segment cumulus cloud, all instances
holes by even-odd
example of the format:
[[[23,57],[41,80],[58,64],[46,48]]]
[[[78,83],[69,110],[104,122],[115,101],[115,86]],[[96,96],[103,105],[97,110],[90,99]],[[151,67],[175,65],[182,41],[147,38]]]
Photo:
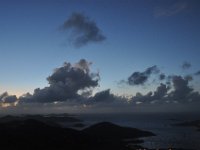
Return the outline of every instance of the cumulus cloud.
[[[162,83],[161,82],[160,87],[159,85],[154,93],[154,98],[158,100],[162,99],[166,96],[168,91],[170,88],[170,87]]]
[[[200,102],[200,96],[199,92],[195,92],[193,88],[189,86],[189,81],[190,83],[191,79],[185,78],[181,76],[175,75],[173,76],[171,76],[171,81],[172,88],[166,84],[161,83],[154,92],[151,91],[144,95],[140,93],[137,93],[136,96],[133,96],[132,101],[132,102],[139,103],[150,103],[152,104],[157,103],[161,104],[166,103],[185,103],[196,102]]]
[[[18,100],[19,99],[15,96],[17,95],[10,95],[6,92],[5,92],[1,94],[0,97],[0,106],[3,107],[11,106],[15,106]]]
[[[182,66],[181,66],[183,70],[187,70],[187,69],[191,68],[191,63],[187,62],[183,62]]]
[[[9,94],[6,92],[5,92],[1,94],[0,97],[0,101],[2,101],[5,96],[6,98]]]
[[[172,77],[172,82],[174,90],[170,93],[169,94],[169,98],[179,102],[181,103],[182,102],[186,103],[184,102],[198,101],[200,100],[200,96],[198,92],[195,92],[193,88],[189,85],[189,83],[191,80],[192,79],[184,78],[181,76],[177,76],[177,75]]]
[[[73,13],[64,23],[61,27],[62,30],[65,31],[71,31],[72,35],[70,36],[70,40],[71,40],[75,47],[79,47],[89,44],[87,43],[97,42],[101,42],[105,40],[106,38],[102,33],[102,32],[99,28],[95,22],[88,17],[81,13]]]
[[[137,94],[136,92],[136,96],[133,96],[132,101],[136,103],[153,103],[155,102],[164,103],[164,100],[167,95],[167,93],[170,88],[166,85],[162,83],[157,87],[156,91],[153,92],[151,91],[144,95],[138,92]]]
[[[17,101],[17,99],[16,95],[9,95],[5,97],[1,100],[5,103],[13,103]]]
[[[5,92],[1,94],[0,97],[0,102],[3,103],[13,103],[17,101],[17,99],[16,95],[10,95],[6,92]]]
[[[173,76],[172,81],[174,89],[175,90],[171,92],[169,96],[172,99],[178,101],[186,101],[188,100],[190,95],[193,91],[193,89],[188,85],[189,81],[185,79],[181,76]]]
[[[81,59],[79,62],[73,65],[69,63],[65,62],[62,67],[56,68],[53,73],[53,74],[48,77],[47,80],[49,82],[49,86],[41,89],[37,88],[35,89],[33,94],[32,95],[28,93],[20,97],[20,103],[25,102],[32,102],[47,103],[51,102],[64,101],[76,99],[78,99],[82,96],[78,93],[81,91],[89,90],[94,87],[98,86],[99,77],[98,73],[90,73],[90,71],[89,67],[91,63],[86,61],[85,59]]]
[[[188,81],[192,81],[193,80],[193,76],[191,75],[187,75],[183,78]]]
[[[161,6],[157,7],[156,8],[154,12],[155,17],[169,17],[177,14],[182,12],[188,8],[188,5],[186,1],[170,1],[172,2],[168,1],[170,2],[166,1],[169,3],[165,3],[165,0],[164,2]]]
[[[114,95],[114,94],[110,92],[110,89],[106,89],[108,90],[105,90],[98,92],[93,96],[88,99],[88,101],[90,104],[105,103],[122,103],[127,102],[127,99],[121,96]]]
[[[128,84],[131,85],[138,85],[143,84],[147,81],[148,77],[148,76],[143,73],[138,72],[134,72],[128,79]]]
[[[160,71],[156,65],[153,66],[148,68],[143,72],[134,72],[132,75],[128,77],[128,82],[126,82],[130,85],[143,85],[149,78],[151,74],[156,74],[160,72]]]
[[[112,94],[110,93],[110,89],[108,89],[97,93],[91,98],[91,102],[112,102],[116,99],[115,98],[114,94]]]

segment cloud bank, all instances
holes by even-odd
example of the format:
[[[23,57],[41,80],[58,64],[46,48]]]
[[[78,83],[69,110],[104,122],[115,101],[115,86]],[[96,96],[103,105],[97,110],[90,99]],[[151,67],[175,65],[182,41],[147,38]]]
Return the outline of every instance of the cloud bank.
[[[34,94],[27,93],[23,95],[18,98],[14,95],[9,95],[6,91],[0,95],[0,106],[4,107],[13,106],[25,108],[28,106],[36,109],[41,108],[47,110],[51,109],[57,111],[65,109],[69,110],[84,111],[86,112],[90,110],[97,111],[95,110],[103,111],[107,111],[112,110],[113,112],[121,110],[125,111],[131,111],[138,108],[138,106],[145,106],[145,109],[148,109],[148,106],[154,106],[158,108],[162,105],[163,106],[171,106],[184,105],[185,106],[197,103],[200,104],[200,96],[199,92],[195,91],[191,84],[193,80],[193,75],[180,76],[182,75],[165,75],[164,73],[160,73],[160,69],[156,65],[149,67],[143,72],[135,72],[123,83],[133,86],[138,85],[145,86],[144,84],[148,81],[151,75],[156,75],[157,79],[153,79],[160,83],[155,90],[150,91],[145,94],[137,92],[135,96],[131,96],[127,97],[122,95],[121,96],[113,94],[110,89],[107,89],[96,93],[92,93],[94,89],[99,86],[100,77],[98,72],[96,73],[91,71],[90,67],[92,63],[82,58],[81,60],[73,64],[66,62],[60,67],[56,68],[54,71],[47,79],[49,86],[42,88],[36,88],[33,93]]]
[[[132,97],[132,101],[136,103],[150,103],[152,104],[157,103],[161,104],[168,103],[187,103],[196,102],[200,102],[200,96],[199,92],[194,91],[194,89],[188,85],[191,80],[178,75],[175,75],[171,77],[171,81],[172,87],[166,84],[161,83],[154,92],[151,91],[144,95],[138,92],[136,95]]]
[[[62,30],[65,31],[72,31],[72,35],[70,36],[70,40],[71,40],[73,45],[76,47],[81,47],[86,45],[89,43],[95,43],[104,41],[106,38],[102,33],[101,31],[95,22],[88,17],[81,13],[73,13],[64,23],[61,27]]]

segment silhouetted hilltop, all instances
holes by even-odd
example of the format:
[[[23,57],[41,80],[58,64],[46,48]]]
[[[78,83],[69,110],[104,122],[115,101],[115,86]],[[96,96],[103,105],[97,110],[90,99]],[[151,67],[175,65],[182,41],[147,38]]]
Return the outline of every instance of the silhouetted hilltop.
[[[24,121],[28,119],[32,119],[37,120],[44,123],[48,124],[52,126],[52,125],[56,126],[60,126],[60,124],[65,123],[76,123],[74,124],[80,123],[83,121],[73,116],[71,116],[67,114],[50,114],[48,115],[27,115],[13,116],[9,115],[1,117],[0,118],[0,123],[4,123],[12,121]]]
[[[12,121],[4,123],[0,123],[0,143],[2,148],[5,149],[47,149],[45,148],[52,149],[61,149],[66,147],[65,144],[69,145],[69,140],[67,139],[74,139],[79,133],[78,131],[71,129],[64,129],[59,127],[51,126],[42,122],[35,120],[29,119],[24,121],[18,120]]]
[[[147,131],[143,131],[135,128],[123,127],[119,126],[109,122],[102,122],[97,124],[96,124],[89,127],[83,130],[83,132],[88,134],[91,135],[101,137],[105,139],[124,139],[137,138],[150,136],[154,136],[156,135],[152,133]]]

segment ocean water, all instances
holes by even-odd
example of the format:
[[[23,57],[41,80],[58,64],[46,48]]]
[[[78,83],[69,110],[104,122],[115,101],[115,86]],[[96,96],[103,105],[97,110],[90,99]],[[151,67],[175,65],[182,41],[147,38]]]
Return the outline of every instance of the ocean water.
[[[177,148],[185,148],[199,150],[200,148],[200,132],[196,131],[196,128],[192,127],[187,127],[173,126],[172,124],[180,123],[182,122],[196,120],[200,120],[200,114],[194,113],[141,113],[136,114],[138,113],[130,114],[82,114],[78,116],[79,118],[83,119],[85,124],[88,125],[88,126],[98,122],[107,121],[123,126],[125,126],[137,128],[145,130],[150,131],[156,134],[158,136],[143,138],[145,142],[142,145],[148,148],[170,148],[168,147]]]

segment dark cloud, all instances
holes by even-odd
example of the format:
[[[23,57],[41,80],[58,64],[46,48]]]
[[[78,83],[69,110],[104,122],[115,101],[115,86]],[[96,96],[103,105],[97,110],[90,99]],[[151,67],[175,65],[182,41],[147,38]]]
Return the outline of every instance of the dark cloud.
[[[182,12],[188,8],[188,3],[184,1],[161,1],[162,3],[158,8],[157,6],[154,12],[155,17],[169,17],[177,14]]]
[[[181,67],[182,67],[183,70],[189,69],[191,67],[191,63],[187,62],[184,62]]]
[[[71,34],[70,40],[72,40],[72,42],[76,47],[80,47],[89,44],[87,43],[96,42],[100,42],[105,40],[106,38],[102,33],[98,26],[97,26],[95,22],[88,17],[81,13],[73,13],[64,23],[61,28],[63,31],[68,30],[72,31],[72,36]]]
[[[143,72],[135,72],[129,77],[128,78],[128,82],[126,82],[130,85],[142,85],[147,81],[151,74],[156,74],[160,72],[160,71],[157,66],[153,66],[148,68]]]
[[[159,75],[159,79],[162,80],[164,80],[166,77],[166,75],[162,73],[162,74]]]
[[[152,94],[153,94],[151,91],[146,94],[144,96],[142,93],[138,92],[137,92],[135,96],[132,97],[132,102],[139,103],[150,103],[153,99],[152,98]]]
[[[193,79],[191,79],[192,77],[188,75],[189,76],[185,77],[174,75],[175,76],[170,76],[170,81],[168,81],[172,83],[168,84],[165,84],[161,83],[154,92],[151,91],[144,95],[140,93],[137,93],[135,97],[134,95],[132,98],[132,102],[139,103],[152,103],[150,104],[159,103],[159,104],[166,103],[185,103],[196,102],[200,102],[200,96],[199,92],[194,91],[194,90],[190,85],[189,87],[189,82]],[[170,86],[168,85],[172,85],[172,87]]]
[[[157,88],[155,92],[150,91],[150,93],[149,91],[146,95],[140,94],[142,93],[137,93],[136,96],[133,96],[132,101],[138,103],[138,102],[145,103],[150,103],[155,102],[157,101],[161,103],[162,102],[163,104],[164,100],[162,99],[165,99],[167,95],[167,93],[169,89],[170,88],[166,85],[162,83],[157,87]]]
[[[172,83],[174,90],[169,93],[168,98],[176,101],[180,103],[185,102],[183,103],[187,102],[196,101],[200,101],[200,96],[199,92],[195,92],[193,88],[189,85],[189,83],[192,79],[192,76],[189,75],[183,78],[182,76],[177,76],[177,75],[172,77]]]
[[[174,89],[175,90],[171,92],[169,96],[172,99],[178,101],[186,101],[188,100],[191,93],[192,93],[193,89],[188,85],[189,81],[180,76],[173,76],[172,81]]]
[[[198,71],[194,74],[198,76],[200,75],[200,71]]]
[[[116,99],[114,94],[110,93],[110,89],[109,89],[96,93],[92,98],[91,96],[90,102],[94,103],[99,102],[107,102],[105,103],[110,102],[112,102]]]
[[[3,98],[8,96],[10,95],[6,92],[5,92],[1,94],[0,96],[0,100],[1,102]]]
[[[28,93],[20,97],[20,102],[33,102],[46,103],[51,102],[64,101],[76,99],[78,99],[82,96],[78,93],[83,90],[84,91],[95,87],[98,85],[99,77],[98,73],[90,73],[90,71],[89,67],[91,63],[87,62],[86,60],[82,59],[77,63],[73,65],[69,63],[65,62],[62,67],[57,68],[53,73],[53,74],[48,77],[47,80],[49,82],[49,86],[42,89],[39,88],[35,89],[33,94],[32,95]]]
[[[88,105],[96,107],[103,107],[107,108],[109,107],[111,108],[112,106],[114,110],[115,108],[118,107],[121,109],[124,109],[121,107],[127,107],[128,103],[128,99],[127,98],[122,96],[118,96],[110,92],[110,89],[106,89],[108,90],[105,90],[98,92],[93,96],[92,96],[86,100],[85,104]]]
[[[17,99],[16,95],[10,95],[6,92],[5,92],[1,94],[0,97],[0,106],[3,106],[4,104],[12,104],[18,101],[18,97]],[[10,106],[12,105],[8,105]]]
[[[13,103],[17,101],[18,100],[16,96],[17,95],[9,95],[5,97],[1,100],[5,103]]]
[[[147,81],[148,77],[148,75],[146,75],[143,73],[138,72],[134,72],[128,79],[128,84],[131,85],[139,85],[143,84]]]
[[[145,72],[144,73],[148,75],[155,74],[159,73],[160,71],[156,65],[153,66],[148,68],[147,68]]]
[[[188,81],[192,81],[193,80],[193,76],[191,75],[187,75],[183,78]]]
[[[167,93],[170,88],[166,85],[162,83],[161,82],[160,87],[159,85],[154,93],[154,99],[155,99],[159,100],[164,98],[167,94]]]

